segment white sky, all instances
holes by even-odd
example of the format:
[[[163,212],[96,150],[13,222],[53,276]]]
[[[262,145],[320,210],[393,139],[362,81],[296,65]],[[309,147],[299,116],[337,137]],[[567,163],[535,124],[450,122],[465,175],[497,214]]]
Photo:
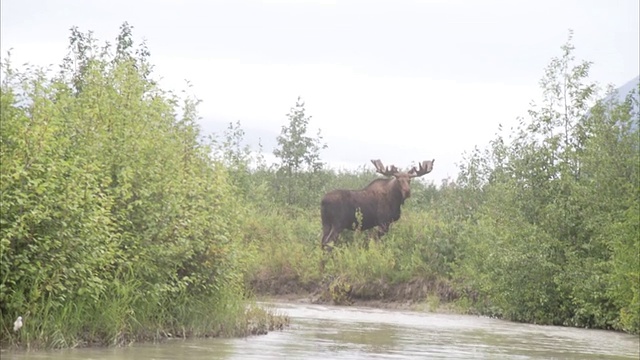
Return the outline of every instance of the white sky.
[[[274,139],[286,121],[285,115],[300,94],[305,102],[314,128],[320,127],[329,147],[322,157],[335,167],[367,164],[373,157],[402,167],[421,160],[436,158],[434,171],[428,176],[436,180],[455,174],[462,154],[477,145],[484,147],[494,135],[500,122],[509,128],[518,116],[525,116],[530,102],[539,95],[538,82],[552,57],[561,55],[560,46],[566,41],[569,29],[573,29],[577,58],[594,61],[590,78],[602,84],[621,85],[639,75],[639,0],[486,0],[360,1],[300,0],[242,1],[2,0],[0,45],[3,58],[10,47],[15,64],[59,65],[66,52],[69,30],[74,25],[84,31],[93,30],[98,40],[114,42],[119,26],[125,21],[134,26],[135,41],[146,39],[158,77],[162,75],[164,87],[181,91],[187,78],[194,86],[192,91],[203,100],[200,110],[205,128],[216,122],[240,120],[247,131],[271,132]]]

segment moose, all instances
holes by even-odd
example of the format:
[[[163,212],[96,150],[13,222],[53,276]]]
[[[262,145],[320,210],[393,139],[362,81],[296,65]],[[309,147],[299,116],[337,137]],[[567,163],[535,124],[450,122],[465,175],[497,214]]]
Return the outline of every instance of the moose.
[[[401,206],[410,196],[410,183],[413,178],[422,176],[431,172],[435,159],[421,162],[417,170],[415,166],[407,172],[400,171],[393,165],[385,167],[379,159],[371,161],[375,167],[377,172],[388,178],[377,178],[360,190],[350,190],[338,189],[330,191],[321,200],[321,215],[323,230],[322,245],[324,249],[338,238],[340,232],[345,229],[354,230],[358,229],[367,230],[377,226],[377,236],[381,237],[388,232],[390,224],[398,220],[401,214]],[[356,215],[357,210],[361,213],[362,224],[359,224]]]

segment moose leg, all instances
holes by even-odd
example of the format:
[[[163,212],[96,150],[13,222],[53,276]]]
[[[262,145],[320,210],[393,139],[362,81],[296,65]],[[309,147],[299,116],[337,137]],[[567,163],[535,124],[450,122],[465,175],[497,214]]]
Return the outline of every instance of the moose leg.
[[[376,241],[377,241],[389,231],[389,228],[390,224],[384,223],[378,226],[376,234],[377,236],[375,237]]]
[[[331,242],[335,241],[336,237],[337,237],[338,233],[334,227],[330,225],[323,225],[323,229],[322,246],[323,249],[327,249],[330,251],[332,246],[327,247]]]
[[[334,226],[327,225],[323,225],[323,235],[321,245],[322,250],[327,251],[323,255],[320,262],[320,271],[324,272],[326,262],[328,256],[330,256],[333,246],[332,242],[334,242],[337,237],[339,233]]]

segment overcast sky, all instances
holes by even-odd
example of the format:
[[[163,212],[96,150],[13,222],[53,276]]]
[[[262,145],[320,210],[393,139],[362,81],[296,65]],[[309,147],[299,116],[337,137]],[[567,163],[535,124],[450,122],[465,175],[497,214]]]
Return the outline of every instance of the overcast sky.
[[[367,164],[372,157],[403,167],[413,161],[436,158],[435,170],[428,176],[438,180],[456,174],[462,152],[487,144],[501,123],[507,128],[514,124],[517,116],[526,116],[530,101],[539,97],[538,82],[551,58],[561,55],[560,46],[566,41],[569,29],[573,29],[577,58],[594,61],[590,79],[605,84],[621,85],[639,75],[639,0],[543,0],[527,1],[497,0],[351,1],[347,0],[193,1],[1,0],[1,56],[11,47],[14,63],[59,64],[65,54],[70,27],[77,26],[83,31],[93,30],[97,39],[113,41],[124,20],[134,26],[135,40],[146,39],[157,76],[162,76],[164,88],[183,90],[185,78],[191,81],[194,93],[204,101],[200,108],[204,129],[219,128],[219,123],[240,120],[249,133],[267,137],[266,144],[272,143],[286,120],[285,115],[300,94],[305,102],[314,128],[321,128],[329,147],[323,158],[335,167]]]

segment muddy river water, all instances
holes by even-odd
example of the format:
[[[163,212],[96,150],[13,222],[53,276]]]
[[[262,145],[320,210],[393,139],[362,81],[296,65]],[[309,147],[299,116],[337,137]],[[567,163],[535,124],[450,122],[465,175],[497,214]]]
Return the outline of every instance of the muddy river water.
[[[292,303],[270,303],[264,305],[291,316],[291,327],[283,331],[275,331],[265,335],[239,339],[177,339],[157,344],[139,344],[124,348],[96,348],[55,351],[1,352],[1,360],[18,359],[108,359],[112,360],[137,359],[374,359],[640,359],[640,341],[638,336],[608,331],[592,330],[515,323],[475,316],[442,314],[355,307],[345,307]]]

